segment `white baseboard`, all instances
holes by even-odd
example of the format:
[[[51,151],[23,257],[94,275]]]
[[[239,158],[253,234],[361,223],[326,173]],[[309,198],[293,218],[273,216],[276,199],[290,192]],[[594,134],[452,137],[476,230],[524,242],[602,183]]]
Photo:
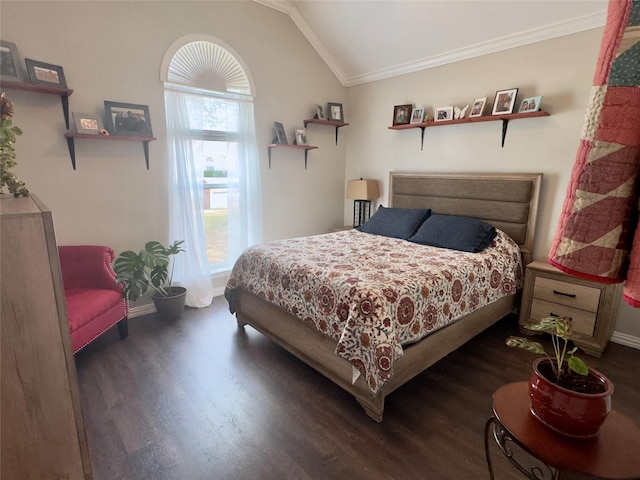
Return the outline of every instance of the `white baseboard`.
[[[640,350],[640,338],[635,336],[630,335],[617,332],[614,331],[611,340],[612,342],[616,343]]]
[[[150,314],[157,312],[153,303],[137,306],[131,307],[130,306],[128,319]],[[225,294],[224,293],[225,287],[220,287],[213,290],[213,297],[221,296]]]

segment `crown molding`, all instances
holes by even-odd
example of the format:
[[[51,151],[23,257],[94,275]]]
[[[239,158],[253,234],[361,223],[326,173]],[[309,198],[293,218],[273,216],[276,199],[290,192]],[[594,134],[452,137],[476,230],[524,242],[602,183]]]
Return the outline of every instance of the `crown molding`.
[[[483,42],[460,49],[421,59],[417,61],[391,67],[381,70],[348,78],[344,86],[348,87],[385,79],[401,75],[461,61],[531,44],[604,26],[606,19],[606,10],[600,13],[589,15],[539,28],[513,34],[489,41]]]
[[[372,82],[448,64],[510,49],[588,30],[603,27],[605,23],[607,14],[606,10],[567,21],[560,22],[536,29],[529,30],[483,42],[460,49],[379,70],[359,75],[348,77],[335,59],[324,46],[297,9],[289,1],[267,0],[253,0],[256,2],[288,15],[300,30],[343,86],[349,87]]]

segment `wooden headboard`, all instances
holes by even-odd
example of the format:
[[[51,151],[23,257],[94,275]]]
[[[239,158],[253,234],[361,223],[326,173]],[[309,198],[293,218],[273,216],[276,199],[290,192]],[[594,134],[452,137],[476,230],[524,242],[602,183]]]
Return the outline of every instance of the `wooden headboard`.
[[[525,265],[532,260],[539,197],[542,173],[411,173],[391,172],[389,184],[389,203],[390,207],[411,208],[431,208],[433,213],[469,216],[482,220],[493,225],[506,233],[516,241],[520,247]]]

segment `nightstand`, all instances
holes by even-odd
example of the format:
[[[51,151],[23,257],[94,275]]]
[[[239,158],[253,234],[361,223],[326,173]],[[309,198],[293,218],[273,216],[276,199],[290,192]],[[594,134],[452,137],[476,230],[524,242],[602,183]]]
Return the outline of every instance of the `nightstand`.
[[[574,343],[588,354],[599,357],[607,346],[613,332],[622,286],[621,284],[604,284],[568,275],[544,262],[535,261],[527,265],[519,321],[521,327],[531,323],[536,323],[542,318],[549,316],[566,316],[572,319],[573,331],[575,338]],[[528,335],[532,332],[524,330]]]

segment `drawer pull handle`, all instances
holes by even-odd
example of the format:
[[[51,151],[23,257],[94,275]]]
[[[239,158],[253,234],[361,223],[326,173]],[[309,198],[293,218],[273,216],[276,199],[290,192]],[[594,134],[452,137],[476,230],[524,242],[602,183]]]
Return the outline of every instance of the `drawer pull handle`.
[[[572,294],[561,292],[562,291],[553,290],[554,295],[555,294],[564,296],[572,298],[576,298],[577,296],[576,294]]]
[[[554,313],[555,312],[549,312],[550,314],[550,316],[555,317],[561,317],[562,315]],[[572,317],[566,317],[570,320],[573,320]]]

